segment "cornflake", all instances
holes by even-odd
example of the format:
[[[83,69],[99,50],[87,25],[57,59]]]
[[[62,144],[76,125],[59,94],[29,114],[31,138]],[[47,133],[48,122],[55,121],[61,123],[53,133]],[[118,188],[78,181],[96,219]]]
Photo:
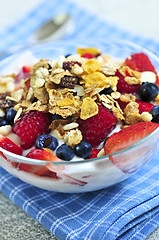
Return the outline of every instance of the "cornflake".
[[[84,120],[85,120],[97,114],[98,114],[98,105],[94,102],[92,98],[86,97],[88,98],[84,98],[83,101],[81,108],[80,118]]]

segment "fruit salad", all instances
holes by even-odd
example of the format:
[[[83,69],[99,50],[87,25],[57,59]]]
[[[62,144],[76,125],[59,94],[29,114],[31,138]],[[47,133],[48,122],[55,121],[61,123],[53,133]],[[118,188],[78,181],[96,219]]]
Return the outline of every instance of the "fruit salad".
[[[159,80],[157,72],[147,55],[142,52],[133,53],[125,59],[118,59],[110,56],[93,47],[83,48],[78,47],[76,54],[70,54],[66,56],[60,56],[57,60],[41,59],[31,65],[24,65],[19,72],[1,76],[0,83],[0,156],[0,163],[5,169],[23,180],[36,186],[50,190],[71,192],[90,191],[105,187],[115,183],[135,172],[146,162],[145,156],[148,150],[154,150],[149,142],[141,149],[137,150],[135,155],[131,156],[131,147],[154,132],[159,126]],[[13,153],[12,158],[8,158],[7,151]],[[128,153],[122,150],[129,148]],[[137,161],[140,156],[141,161]]]

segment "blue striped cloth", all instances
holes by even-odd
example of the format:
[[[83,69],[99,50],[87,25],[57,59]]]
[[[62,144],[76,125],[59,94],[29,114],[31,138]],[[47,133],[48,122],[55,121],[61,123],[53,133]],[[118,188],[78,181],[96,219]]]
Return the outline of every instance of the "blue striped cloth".
[[[70,194],[59,193],[46,191],[29,185],[14,177],[0,167],[0,189],[7,197],[44,226],[52,233],[60,239],[75,240],[116,240],[114,239],[123,240],[141,240],[146,238],[159,224],[159,169],[158,154],[156,154],[151,161],[144,166],[141,170],[126,180],[112,187],[102,190],[88,193]],[[0,50],[4,50],[13,44],[26,44],[29,37],[42,23],[46,21],[55,14],[67,12],[71,15],[75,24],[75,30],[63,39],[79,38],[96,37],[104,39],[108,37],[119,38],[123,38],[142,45],[155,52],[159,52],[159,42],[133,34],[107,22],[81,8],[75,4],[65,0],[48,0],[43,2],[35,9],[17,23],[0,32]]]

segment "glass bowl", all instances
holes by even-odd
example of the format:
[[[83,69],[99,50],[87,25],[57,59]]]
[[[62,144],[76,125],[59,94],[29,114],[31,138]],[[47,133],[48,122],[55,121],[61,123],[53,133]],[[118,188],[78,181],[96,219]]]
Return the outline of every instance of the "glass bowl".
[[[157,149],[159,145],[158,141],[159,133],[159,128],[158,128],[148,136],[137,143],[129,147],[115,153],[97,158],[84,160],[55,162],[32,159],[17,155],[0,148],[0,165],[11,174],[25,182],[40,188],[53,191],[71,193],[87,192],[102,189],[111,186],[124,180],[140,169],[147,161],[151,159],[154,153]],[[29,47],[7,58],[0,62],[0,72],[3,76],[5,74],[10,74],[13,72],[18,73],[19,69],[24,65],[34,63],[34,59],[57,59],[60,55],[75,54],[77,47],[93,47],[97,48],[104,53],[123,60],[131,54],[134,53],[141,52],[146,53],[158,72],[159,70],[159,57],[145,48],[132,43],[120,40],[109,40],[103,41],[96,39],[94,40],[72,40],[46,43]],[[51,164],[54,168],[57,174],[55,177],[40,176],[24,171],[18,169],[18,163],[23,163],[40,166],[39,165]],[[116,166],[111,160],[113,158],[117,158],[119,163],[121,161],[121,165]],[[32,54],[35,58],[29,58]]]

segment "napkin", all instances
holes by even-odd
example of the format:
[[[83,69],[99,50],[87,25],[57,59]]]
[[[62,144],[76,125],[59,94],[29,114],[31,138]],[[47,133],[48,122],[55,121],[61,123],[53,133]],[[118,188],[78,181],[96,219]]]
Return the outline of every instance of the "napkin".
[[[105,240],[126,240],[131,239],[135,240],[144,239],[159,225],[159,164],[158,160],[159,152],[157,152],[149,162],[139,171],[124,181],[106,189],[87,193],[71,194],[52,192],[40,189],[25,183],[11,175],[2,168],[0,168],[0,190],[12,201],[40,223],[61,240],[67,239],[68,240],[98,240],[96,239]],[[63,38],[67,40],[74,38],[82,38],[86,39],[91,37],[106,38],[108,37],[126,39],[144,46],[155,52],[159,51],[159,42],[129,32],[88,12],[70,1],[64,0],[48,0],[43,2],[28,14],[17,22],[0,32],[0,51],[8,47],[15,44],[27,43],[29,36],[43,23],[56,13],[68,12],[72,17],[75,26],[73,31]]]

